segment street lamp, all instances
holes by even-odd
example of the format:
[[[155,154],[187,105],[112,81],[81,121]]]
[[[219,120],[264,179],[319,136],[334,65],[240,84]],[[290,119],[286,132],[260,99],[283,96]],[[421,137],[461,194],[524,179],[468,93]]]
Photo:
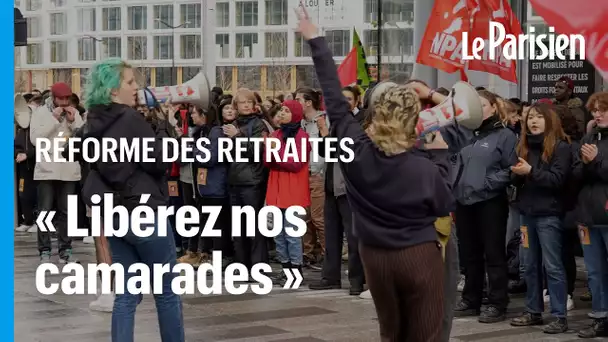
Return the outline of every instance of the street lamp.
[[[172,59],[171,76],[172,82],[175,76],[174,74],[175,66],[175,50],[174,52],[175,44],[175,29],[180,28],[191,23],[188,21],[179,24],[181,25],[174,26],[156,17],[155,21],[159,22],[168,27],[172,29],[172,41],[173,45],[171,51],[172,49]]]

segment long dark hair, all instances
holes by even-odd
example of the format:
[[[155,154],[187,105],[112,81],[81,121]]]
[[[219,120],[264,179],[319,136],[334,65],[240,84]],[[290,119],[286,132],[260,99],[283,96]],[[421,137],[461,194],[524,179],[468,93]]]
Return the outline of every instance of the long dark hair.
[[[549,163],[553,155],[556,146],[560,140],[569,141],[563,130],[558,116],[550,105],[539,103],[532,105],[524,123],[522,123],[522,133],[516,149],[518,156],[526,160],[527,160],[529,149],[527,138],[528,128],[528,122],[530,115],[533,111],[543,116],[545,123],[545,128],[543,144],[543,149],[541,158],[544,163]]]

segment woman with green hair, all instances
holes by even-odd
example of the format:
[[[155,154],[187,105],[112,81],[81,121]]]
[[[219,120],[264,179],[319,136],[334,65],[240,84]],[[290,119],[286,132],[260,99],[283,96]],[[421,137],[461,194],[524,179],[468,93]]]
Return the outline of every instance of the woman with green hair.
[[[166,172],[170,164],[162,162],[162,145],[159,138],[168,137],[167,125],[159,125],[154,129],[136,109],[138,87],[132,67],[121,59],[107,59],[96,64],[91,68],[85,87],[85,106],[88,110],[87,123],[88,127],[87,138],[139,140],[143,138],[156,138],[157,144],[148,145],[147,155],[153,162],[128,161],[98,161],[91,165],[91,170],[84,184],[83,195],[88,206],[92,206],[91,195],[109,193],[114,194],[114,202],[123,206],[130,212],[136,207],[140,206],[140,199],[145,195],[149,196],[145,205],[156,211],[159,206],[166,205],[168,199],[165,178]],[[137,237],[130,228],[123,237],[108,237],[113,262],[121,265],[126,271],[134,264],[145,264],[150,271],[152,279],[162,278],[162,288],[158,289],[154,281],[154,295],[159,321],[161,340],[165,342],[185,342],[181,298],[171,290],[171,283],[177,273],[156,274],[154,264],[169,265],[172,270],[176,263],[176,254],[173,234],[162,236],[157,232],[170,230],[170,223],[156,220],[153,225],[154,233],[148,237]],[[142,298],[142,294],[131,294],[127,285],[136,272],[124,274],[124,282],[116,284],[116,297],[114,303],[112,322],[112,342],[134,342],[134,319],[136,307]],[[104,222],[106,228],[110,225],[119,226],[117,219],[112,222]],[[166,230],[158,228],[166,225]],[[141,226],[142,230],[149,228]]]

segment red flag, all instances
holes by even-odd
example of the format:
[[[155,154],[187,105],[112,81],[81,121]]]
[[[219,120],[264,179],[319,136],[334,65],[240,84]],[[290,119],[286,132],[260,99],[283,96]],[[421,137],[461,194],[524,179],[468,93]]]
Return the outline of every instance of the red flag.
[[[425,65],[450,73],[452,73],[464,68],[464,62],[462,59],[462,31],[468,31],[470,19],[467,6],[465,2],[461,0],[437,0],[435,3],[420,46],[416,62]]]
[[[608,19],[608,1],[588,0],[529,0],[530,3],[538,15],[542,17],[547,24],[555,28],[556,33],[567,34],[581,34],[585,39],[585,59],[589,60],[602,75],[604,79],[608,79]]]
[[[339,66],[338,69],[338,73],[342,86],[345,86],[356,83],[358,74],[357,70],[357,48],[353,47],[349,53]]]
[[[507,35],[513,35],[518,36],[522,33],[521,26],[510,6],[508,0],[469,0],[468,3],[470,12],[473,13],[473,23],[470,31],[468,48],[469,54],[472,50],[472,43],[475,38],[483,38],[485,41],[485,47],[481,54],[482,60],[475,59],[468,61],[468,66],[469,70],[475,70],[494,74],[507,81],[517,83],[516,61],[505,58],[501,49],[494,54],[494,59],[489,59],[489,39],[490,21],[494,21],[503,25]],[[507,40],[504,41],[503,48],[506,43]]]

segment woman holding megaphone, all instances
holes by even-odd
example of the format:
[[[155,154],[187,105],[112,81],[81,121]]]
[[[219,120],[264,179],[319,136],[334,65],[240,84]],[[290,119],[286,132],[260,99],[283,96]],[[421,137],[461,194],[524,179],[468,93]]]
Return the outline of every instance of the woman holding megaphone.
[[[369,109],[371,118],[368,128],[364,129],[352,113],[349,103],[342,93],[336,66],[324,37],[319,36],[317,27],[311,23],[304,8],[300,7],[297,13],[299,20],[298,30],[310,45],[315,69],[322,88],[328,119],[334,126],[338,139],[351,138],[355,159],[350,163],[340,163],[346,186],[346,194],[353,212],[353,229],[360,242],[359,251],[364,266],[367,282],[374,301],[380,326],[380,333],[382,341],[440,341],[443,310],[443,267],[442,254],[434,224],[438,217],[448,216],[453,207],[454,201],[448,178],[450,168],[447,147],[440,134],[435,133],[436,139],[425,146],[432,159],[412,152],[419,143],[416,127],[421,106],[420,97],[409,87],[397,85],[382,87],[378,94],[374,91]]]

